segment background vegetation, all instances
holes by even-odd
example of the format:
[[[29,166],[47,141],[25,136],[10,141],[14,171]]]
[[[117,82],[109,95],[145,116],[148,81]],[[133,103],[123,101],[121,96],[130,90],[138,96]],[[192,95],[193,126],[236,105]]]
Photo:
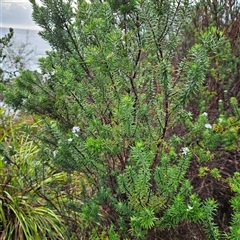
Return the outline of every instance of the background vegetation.
[[[239,2],[230,0],[198,1],[179,0],[145,1],[137,0],[121,1],[81,0],[75,1],[47,0],[38,1],[30,0],[33,8],[33,19],[43,30],[39,33],[52,47],[45,58],[38,59],[41,72],[20,69],[21,75],[15,78],[4,78],[4,69],[0,72],[2,80],[1,88],[5,104],[1,107],[0,164],[0,225],[1,239],[240,239],[240,207],[239,203],[240,189],[239,165],[240,131],[239,33],[240,27]],[[10,30],[10,34],[0,40],[0,62],[4,61],[14,31]]]

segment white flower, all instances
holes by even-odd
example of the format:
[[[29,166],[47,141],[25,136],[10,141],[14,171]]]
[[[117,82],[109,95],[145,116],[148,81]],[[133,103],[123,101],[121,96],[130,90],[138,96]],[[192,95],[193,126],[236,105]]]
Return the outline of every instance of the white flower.
[[[78,134],[80,131],[80,127],[78,126],[74,126],[72,129],[72,133],[76,134],[74,135],[76,136],[80,136]]]
[[[207,112],[203,112],[203,114],[201,115],[208,116],[208,113]]]
[[[222,102],[224,101],[221,99],[219,99],[220,104]]]
[[[189,205],[188,206],[187,212],[188,211],[189,211],[193,209],[193,207]]]
[[[223,119],[221,118],[219,118],[219,122],[222,123]]]
[[[73,140],[74,139],[70,138],[69,137],[68,142],[72,142]]]
[[[189,148],[187,147],[183,148],[182,149],[182,153],[183,155],[187,155],[188,151],[189,153]]]
[[[213,129],[212,128],[211,124],[207,123],[206,125],[205,123],[205,128],[209,129]]]
[[[75,126],[72,128],[72,132],[75,133],[80,132],[80,127],[79,126]]]

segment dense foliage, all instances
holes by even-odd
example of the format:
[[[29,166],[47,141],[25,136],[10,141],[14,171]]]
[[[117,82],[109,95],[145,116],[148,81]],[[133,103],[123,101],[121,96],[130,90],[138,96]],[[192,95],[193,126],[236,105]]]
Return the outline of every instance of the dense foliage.
[[[71,239],[168,239],[167,234],[184,222],[201,229],[201,235],[193,235],[199,239],[219,239],[224,238],[239,239],[239,176],[236,169],[229,176],[223,177],[220,166],[209,168],[208,164],[225,152],[239,150],[239,140],[240,110],[238,106],[239,94],[235,89],[239,85],[237,68],[239,64],[236,39],[231,38],[229,24],[233,27],[239,16],[235,14],[238,8],[237,4],[230,6],[230,2],[214,1],[213,5],[204,1],[192,2],[187,0],[149,1],[132,0],[128,1],[76,1],[44,0],[40,1],[30,0],[33,8],[33,18],[43,30],[39,33],[52,47],[45,58],[38,59],[41,72],[24,71],[8,86],[2,85],[6,102],[14,108],[34,115],[32,124],[22,122],[24,135],[19,147],[13,154],[14,159],[4,164],[5,159],[9,154],[9,145],[2,148],[2,169],[10,172],[16,165],[20,169],[19,174],[27,177],[17,179],[11,175],[11,181],[23,188],[29,188],[26,198],[30,201],[31,211],[26,209],[26,205],[17,205],[30,227],[24,230],[25,225],[21,224],[22,230],[12,230],[11,219],[7,223],[5,207],[10,205],[10,200],[18,201],[6,196],[5,190],[1,190],[2,211],[0,208],[3,236],[19,231],[24,232],[26,239],[36,239],[37,223],[31,223],[32,218],[41,213],[32,206],[31,198],[38,199],[35,203],[42,204],[41,210],[49,209],[48,217],[39,218],[39,225],[45,227],[48,221],[52,224],[53,235],[41,232],[38,237],[45,236],[52,239],[64,238]],[[201,179],[210,176],[218,182],[231,187],[237,193],[229,202],[233,209],[232,219],[227,224],[230,229],[222,230],[216,220],[219,204],[214,195],[203,198],[198,193],[190,176],[192,167],[196,163],[197,176]]]
[[[63,223],[60,218],[61,217],[47,206],[52,202],[46,196],[45,191],[48,191],[50,185],[55,181],[60,181],[63,177],[65,173],[55,174],[47,166],[43,168],[37,156],[39,149],[30,137],[23,132],[22,127],[26,124],[33,120],[25,116],[21,116],[21,122],[19,118],[18,113],[14,113],[5,106],[2,106],[0,112],[0,125],[1,129],[0,148],[0,155],[1,159],[0,164],[0,225],[1,239],[50,239],[63,239],[64,233]],[[36,128],[37,123],[32,125],[32,129]]]

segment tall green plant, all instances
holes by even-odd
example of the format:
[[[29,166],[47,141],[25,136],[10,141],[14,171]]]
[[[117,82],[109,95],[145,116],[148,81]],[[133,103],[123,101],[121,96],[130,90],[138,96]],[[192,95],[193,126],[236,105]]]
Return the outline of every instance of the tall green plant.
[[[53,49],[46,57],[39,60],[42,73],[24,71],[13,83],[10,89],[5,88],[7,101],[13,106],[42,116],[45,124],[37,134],[42,143],[42,162],[46,164],[51,156],[51,162],[56,164],[69,173],[76,172],[84,176],[78,197],[83,204],[71,206],[80,216],[81,221],[78,223],[85,237],[92,238],[106,229],[111,229],[111,234],[115,236],[114,229],[121,238],[131,237],[144,239],[152,229],[160,230],[173,227],[183,220],[203,222],[208,236],[212,239],[218,239],[218,231],[212,220],[212,215],[217,207],[213,199],[202,203],[196,196],[191,194],[191,185],[185,177],[192,155],[190,147],[186,145],[185,139],[173,134],[173,128],[183,125],[185,121],[191,121],[191,113],[184,110],[187,103],[198,94],[199,87],[204,83],[210,56],[214,55],[225,43],[224,37],[216,38],[216,28],[207,29],[176,66],[175,55],[182,32],[182,26],[188,19],[191,3],[187,1],[131,1],[127,2],[89,1],[80,0],[76,3],[60,1],[43,0],[39,6],[36,1],[31,0],[33,8],[33,17],[37,24],[44,29],[39,34],[49,42]]]

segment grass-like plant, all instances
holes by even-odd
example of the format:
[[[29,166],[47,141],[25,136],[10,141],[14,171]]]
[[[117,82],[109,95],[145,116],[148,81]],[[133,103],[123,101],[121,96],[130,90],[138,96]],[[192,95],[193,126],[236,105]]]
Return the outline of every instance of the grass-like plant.
[[[36,172],[38,168],[38,164],[37,153],[39,149],[35,143],[21,130],[21,126],[30,119],[23,116],[12,114],[6,106],[2,106],[0,113],[1,125],[0,145],[1,149],[0,156],[0,228],[0,239],[25,239],[29,240],[56,239],[64,239],[64,229],[62,221],[58,213],[54,210],[46,206],[46,202],[41,193],[46,185],[53,181],[54,176],[49,176],[44,179],[40,177],[36,178]]]

